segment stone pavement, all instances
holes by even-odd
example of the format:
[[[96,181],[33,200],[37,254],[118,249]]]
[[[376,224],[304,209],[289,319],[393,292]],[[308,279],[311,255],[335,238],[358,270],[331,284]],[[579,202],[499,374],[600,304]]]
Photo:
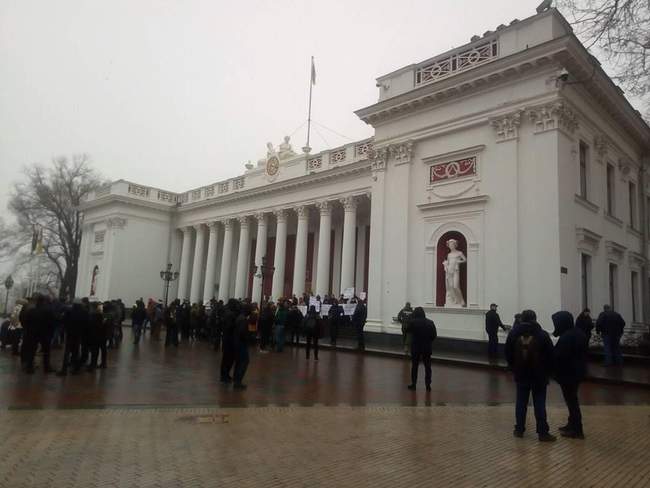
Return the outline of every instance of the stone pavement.
[[[512,406],[466,406],[450,405],[442,407],[324,407],[202,408],[8,411],[0,412],[0,486],[9,488],[136,487],[375,487],[588,487],[650,487],[650,465],[646,456],[650,447],[650,421],[648,407],[589,406],[583,409],[589,421],[586,441],[560,439],[554,444],[539,443],[529,431],[523,440],[512,438]],[[549,410],[552,426],[564,421],[565,410],[555,407]]]

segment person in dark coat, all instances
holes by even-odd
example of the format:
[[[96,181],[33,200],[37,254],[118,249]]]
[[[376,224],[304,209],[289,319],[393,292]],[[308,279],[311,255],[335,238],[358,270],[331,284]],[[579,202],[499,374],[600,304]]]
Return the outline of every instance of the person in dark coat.
[[[292,301],[288,312],[286,321],[288,330],[290,335],[290,344],[299,344],[300,340],[300,336],[303,318],[303,316],[295,301]]]
[[[260,352],[266,352],[271,340],[272,329],[273,329],[274,316],[272,303],[268,302],[264,306],[260,314],[258,322],[260,333]]]
[[[223,320],[223,348],[220,372],[220,381],[223,383],[231,383],[232,379],[230,372],[235,360],[235,344],[234,339],[236,327],[236,323],[240,310],[240,303],[235,299],[230,299],[226,307]]]
[[[411,314],[405,331],[409,336],[411,340],[411,384],[407,386],[411,391],[416,389],[419,364],[422,360],[425,370],[425,385],[427,391],[431,391],[431,364],[432,346],[437,336],[437,332],[434,322],[426,317],[422,307],[416,307]]]
[[[90,342],[91,356],[90,363],[87,369],[89,371],[93,371],[98,367],[99,355],[101,352],[101,360],[99,366],[102,370],[107,367],[107,344],[114,335],[115,327],[114,307],[110,301],[102,303],[93,303],[91,308],[89,320],[90,324]]]
[[[165,322],[166,326],[165,347],[169,347],[171,345],[178,347],[179,344],[178,335],[177,314],[179,309],[180,301],[177,299],[172,302],[170,306],[165,309]]]
[[[398,313],[397,320],[401,325],[402,336],[403,342],[403,347],[405,351],[408,351],[410,339],[411,339],[407,330],[411,316],[413,312],[410,302],[406,302],[404,308]]]
[[[358,302],[352,315],[351,322],[356,332],[358,343],[358,349],[362,351],[365,350],[365,343],[363,330],[367,317],[367,310],[365,304],[362,302]]]
[[[579,315],[576,320],[575,327],[579,329],[584,333],[587,340],[587,344],[589,344],[594,326],[594,322],[590,312],[590,308],[585,308]]]
[[[234,380],[233,389],[245,389],[246,386],[243,381],[249,362],[248,337],[248,330],[249,316],[251,312],[251,306],[245,303],[241,308],[238,316],[236,319],[232,340],[234,355]]]
[[[284,301],[280,301],[274,315],[275,339],[276,352],[282,352],[284,347],[286,334],[285,333],[286,321],[288,312]]]
[[[622,365],[622,356],[620,348],[620,340],[623,334],[623,331],[626,324],[622,316],[612,309],[609,305],[605,305],[603,311],[599,316],[596,323],[596,330],[602,337],[605,356],[605,366]]]
[[[63,323],[65,334],[65,346],[61,370],[56,375],[63,376],[67,376],[68,367],[72,366],[74,372],[78,372],[77,364],[79,363],[79,359],[82,336],[84,329],[88,326],[89,320],[89,314],[81,302],[81,300],[75,300],[70,308],[66,310],[63,316]]]
[[[500,328],[505,331],[506,329],[501,320],[497,310],[498,305],[493,303],[490,305],[490,309],[485,316],[485,329],[488,336],[488,356],[495,359],[498,355],[498,329]]]
[[[147,316],[144,302],[140,300],[137,300],[132,312],[132,324],[133,340],[135,345],[138,345],[140,340],[144,323]]]
[[[40,345],[43,357],[43,372],[48,373],[53,371],[50,365],[50,346],[52,338],[54,318],[47,297],[40,295],[36,295],[31,306],[29,306],[21,318],[25,332],[22,349],[23,354],[22,358],[25,371],[31,375],[34,371],[34,360],[39,345]]]
[[[343,314],[343,309],[339,306],[338,302],[335,298],[331,298],[330,308],[328,312],[328,324],[330,333],[331,345],[336,346],[338,337],[339,329],[341,322],[341,318]]]
[[[567,425],[559,428],[561,435],[565,437],[584,439],[581,413],[578,398],[578,391],[580,383],[585,378],[587,361],[587,340],[583,331],[573,325],[573,316],[568,312],[562,311],[553,314],[552,319],[555,329],[553,335],[559,339],[554,348],[554,376],[561,388],[569,413]]]
[[[523,437],[525,430],[527,409],[529,398],[532,392],[533,402],[539,440],[544,442],[555,441],[555,437],[549,434],[546,411],[546,392],[553,365],[553,345],[549,335],[541,327],[537,322],[535,311],[525,310],[522,314],[522,322],[512,329],[508,335],[505,346],[505,355],[509,367],[513,372],[516,385],[516,424],[514,430],[515,437]]]
[[[306,337],[306,359],[310,359],[310,351],[313,345],[314,353],[314,359],[318,362],[318,342],[321,331],[321,320],[320,315],[316,310],[316,308],[313,304],[309,309],[303,321],[303,327]]]

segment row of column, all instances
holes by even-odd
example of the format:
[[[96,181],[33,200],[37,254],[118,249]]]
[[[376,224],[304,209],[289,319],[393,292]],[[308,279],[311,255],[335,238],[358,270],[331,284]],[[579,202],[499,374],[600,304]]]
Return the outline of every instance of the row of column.
[[[216,275],[216,267],[219,250],[222,255],[218,299],[223,300],[245,297],[249,275],[248,259],[250,251],[250,216],[238,217],[240,229],[239,245],[236,266],[235,285],[232,295],[230,289],[234,236],[234,219],[230,218],[189,227],[182,228],[183,236],[178,293],[179,300],[189,298],[192,303],[201,301],[206,302],[212,298]],[[356,226],[358,197],[351,196],[340,199],[344,211],[341,279],[340,286],[341,292],[354,285],[356,245]],[[332,222],[332,201],[326,200],[316,203],[320,217],[315,294],[325,295],[328,291],[330,274],[330,246]],[[304,293],[306,272],[309,222],[309,207],[302,205],[292,209],[297,217],[297,227],[293,273],[293,294],[298,296]],[[272,297],[276,299],[283,295],[285,277],[287,226],[287,209],[273,211],[277,221],[272,286]],[[257,231],[254,263],[258,271],[267,252],[268,214],[263,212],[255,215],[257,222]],[[262,277],[259,271],[253,276],[252,301],[259,303],[262,296]],[[218,223],[224,226],[223,250],[218,249]],[[191,250],[193,228],[196,233],[193,260]],[[208,234],[207,257],[205,246],[207,230]]]

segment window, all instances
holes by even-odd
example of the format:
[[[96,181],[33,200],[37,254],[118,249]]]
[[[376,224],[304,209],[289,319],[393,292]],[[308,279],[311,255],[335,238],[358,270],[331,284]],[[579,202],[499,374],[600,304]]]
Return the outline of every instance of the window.
[[[582,141],[580,141],[579,148],[579,194],[583,199],[588,199],[588,146]]]
[[[638,306],[638,273],[635,271],[631,271],[631,284],[632,306],[632,322],[639,322],[639,316],[637,308]]]
[[[618,272],[617,265],[613,263],[609,263],[609,303],[613,310],[617,310],[617,288],[618,290],[617,281],[617,276]]]
[[[607,214],[614,217],[615,209],[615,169],[613,165],[609,164],[607,166],[606,182],[607,186],[606,188],[607,198]]]
[[[637,209],[637,194],[636,183],[629,181],[629,223],[632,229],[636,229],[637,227],[636,221]]]
[[[581,254],[581,274],[582,296],[582,309],[589,308],[590,304],[589,296],[590,292],[590,276],[591,260],[591,256],[585,254]]]

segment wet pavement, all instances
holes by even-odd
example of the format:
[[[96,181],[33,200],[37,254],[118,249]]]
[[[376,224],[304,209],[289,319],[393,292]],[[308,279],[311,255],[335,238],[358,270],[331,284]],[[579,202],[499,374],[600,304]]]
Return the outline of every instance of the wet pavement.
[[[260,353],[251,346],[251,362],[245,381],[249,388],[241,393],[219,383],[218,374],[221,355],[202,342],[182,344],[177,348],[165,348],[161,342],[152,342],[148,336],[138,347],[129,342],[129,330],[125,328],[125,340],[120,349],[109,351],[108,369],[60,378],[53,374],[45,375],[40,368],[33,376],[20,373],[19,360],[7,350],[0,351],[0,409],[81,408],[185,406],[243,407],[252,406],[325,406],[348,405],[355,406],[390,405],[411,406],[470,405],[496,405],[514,403],[514,386],[509,373],[498,369],[485,369],[434,363],[432,393],[424,392],[422,368],[418,392],[407,391],[406,386],[410,381],[410,363],[408,359],[347,351],[320,350],[320,361],[306,360],[304,348],[287,347],[283,353]],[[580,390],[581,401],[587,405],[650,404],[650,390],[628,386],[585,383]],[[563,405],[559,387],[553,383],[549,389],[549,404]],[[61,350],[53,353],[53,365],[60,366]]]

